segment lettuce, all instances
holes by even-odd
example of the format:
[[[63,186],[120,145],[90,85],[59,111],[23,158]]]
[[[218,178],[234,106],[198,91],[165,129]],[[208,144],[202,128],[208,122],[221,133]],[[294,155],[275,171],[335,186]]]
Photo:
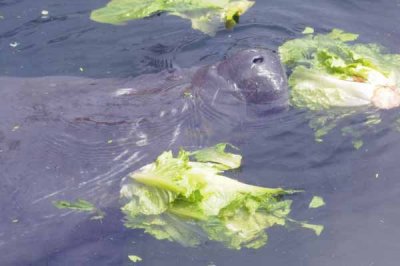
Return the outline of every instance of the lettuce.
[[[210,35],[214,35],[220,23],[225,23],[225,27],[229,29],[235,26],[239,21],[240,16],[253,6],[254,1],[242,0],[164,0],[112,0],[107,6],[93,11],[90,16],[92,20],[103,23],[116,24],[114,25],[123,24],[130,20],[141,19],[150,16],[159,12],[166,12],[172,15],[178,16],[182,18],[191,20],[193,28]]]
[[[79,212],[88,212],[94,214],[91,218],[91,220],[100,220],[104,218],[105,214],[104,212],[97,208],[91,203],[87,201],[82,199],[79,199],[74,202],[67,201],[63,200],[53,202],[53,205],[59,209],[67,209]]]
[[[298,191],[279,188],[267,188],[245,184],[222,175],[223,171],[240,167],[241,155],[229,153],[224,150],[230,144],[222,143],[215,146],[192,152],[181,150],[176,157],[169,151],[162,153],[153,163],[146,165],[127,176],[121,189],[121,198],[126,202],[122,209],[125,216],[125,226],[129,228],[141,228],[158,239],[165,239],[178,242],[185,246],[195,246],[207,240],[212,240],[222,243],[229,248],[238,249],[243,247],[252,248],[258,248],[266,244],[268,238],[265,230],[275,225],[296,224],[314,230],[318,235],[322,230],[322,226],[298,222],[288,217],[291,210],[291,200],[285,199],[285,195],[293,194]]]
[[[289,79],[289,85],[291,89],[291,104],[296,107],[318,110],[334,107],[350,107],[370,105],[384,109],[394,108],[400,106],[400,93],[399,89],[400,81],[399,75],[400,67],[400,54],[387,54],[382,47],[375,44],[357,44],[351,43],[358,38],[357,34],[343,32],[342,30],[336,29],[327,34],[314,34],[312,28],[308,28],[304,31],[305,37],[287,41],[279,49],[282,62],[288,67],[291,72]]]

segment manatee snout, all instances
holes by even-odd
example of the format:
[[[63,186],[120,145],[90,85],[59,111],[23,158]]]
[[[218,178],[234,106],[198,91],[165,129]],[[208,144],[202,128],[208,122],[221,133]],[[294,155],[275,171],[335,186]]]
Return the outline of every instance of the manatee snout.
[[[218,71],[232,82],[236,95],[243,99],[248,103],[255,104],[268,104],[271,108],[278,107],[288,107],[288,87],[286,75],[281,63],[278,55],[272,51],[263,49],[246,49],[238,52],[234,55],[223,61],[218,67]]]

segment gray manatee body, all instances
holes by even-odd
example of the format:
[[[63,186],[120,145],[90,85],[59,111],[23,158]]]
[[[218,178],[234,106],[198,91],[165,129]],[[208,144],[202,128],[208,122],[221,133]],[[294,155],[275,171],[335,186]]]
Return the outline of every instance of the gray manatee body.
[[[288,100],[285,74],[276,55],[266,50],[253,49],[242,51],[214,65],[184,70],[166,71],[155,74],[149,74],[131,79],[96,79],[69,77],[14,78],[10,77],[0,77],[0,240],[0,265],[47,265],[48,259],[58,253],[72,258],[79,246],[90,245],[98,239],[123,230],[118,201],[120,181],[126,174],[151,161],[161,152],[168,149],[176,149],[180,146],[195,147],[213,144],[217,141],[229,141],[228,135],[240,123],[262,118],[266,113],[278,111],[287,108]],[[51,202],[57,200],[71,200],[86,199],[107,212],[103,222],[89,220],[91,215],[56,209]],[[103,250],[116,251],[109,248],[99,247]],[[218,132],[213,139],[214,131]]]

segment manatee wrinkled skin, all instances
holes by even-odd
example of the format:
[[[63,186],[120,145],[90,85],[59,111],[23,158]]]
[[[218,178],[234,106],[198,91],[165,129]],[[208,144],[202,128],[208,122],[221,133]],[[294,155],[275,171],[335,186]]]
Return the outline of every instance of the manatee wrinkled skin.
[[[229,136],[238,124],[255,119],[262,119],[262,115],[287,108],[288,103],[286,78],[277,56],[269,51],[259,49],[243,50],[214,65],[149,74],[131,79],[96,79],[69,77],[14,78],[0,77],[0,203],[1,207],[0,230],[0,265],[47,265],[47,259],[56,253],[71,258],[78,253],[83,257],[91,255],[79,253],[79,246],[89,245],[102,237],[123,232],[118,200],[120,180],[127,174],[142,165],[150,162],[161,152],[168,149],[176,150],[179,146],[196,147],[213,144],[217,141],[229,141]],[[77,200],[88,200],[106,212],[106,216],[102,222],[90,220],[90,215],[55,209],[52,202],[58,200]],[[120,252],[119,247],[100,247],[101,252]]]

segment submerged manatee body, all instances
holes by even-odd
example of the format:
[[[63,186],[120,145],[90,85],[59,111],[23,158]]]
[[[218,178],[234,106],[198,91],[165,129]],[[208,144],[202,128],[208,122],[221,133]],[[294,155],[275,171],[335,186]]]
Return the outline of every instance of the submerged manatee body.
[[[218,141],[229,141],[229,132],[245,120],[260,119],[260,115],[285,109],[288,103],[286,79],[278,58],[270,51],[254,49],[242,51],[214,65],[185,70],[165,71],[155,74],[144,75],[133,79],[95,79],[66,77],[16,78],[6,77],[0,78],[1,93],[0,102],[0,202],[1,206],[0,231],[0,265],[47,265],[48,259],[57,254],[71,258],[77,254],[84,257],[94,255],[80,253],[79,246],[90,245],[102,237],[107,237],[113,232],[122,232],[123,228],[118,210],[119,182],[127,173],[154,159],[156,155],[167,149],[175,149],[181,145],[190,146],[210,145]],[[108,214],[102,222],[90,220],[90,215],[58,210],[51,203],[56,200],[75,200],[84,199],[90,201]],[[213,139],[207,137],[220,127],[227,135],[221,134]],[[108,247],[100,247],[101,251],[107,250],[111,253],[116,251]],[[90,253],[93,248],[84,248]]]

